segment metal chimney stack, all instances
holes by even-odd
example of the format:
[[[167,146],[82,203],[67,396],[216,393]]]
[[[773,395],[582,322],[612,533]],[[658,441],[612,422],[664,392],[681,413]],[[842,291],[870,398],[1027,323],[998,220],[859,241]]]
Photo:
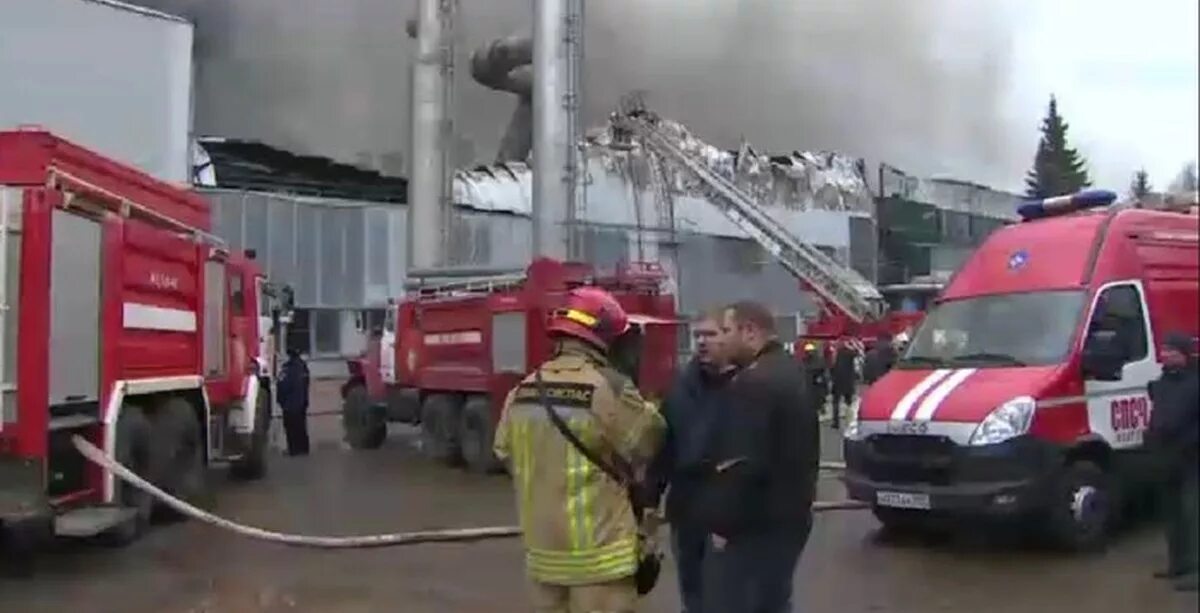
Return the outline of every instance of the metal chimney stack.
[[[451,82],[452,51],[450,36],[455,0],[418,0],[416,22],[409,27],[409,36],[415,35],[417,42],[411,86],[412,110],[409,199],[408,240],[411,250],[408,264],[410,269],[427,269],[445,264],[443,245],[448,236],[447,227],[450,205],[448,201],[449,182],[447,173],[449,144],[449,89]]]
[[[580,0],[534,0],[533,55],[534,90],[533,95],[533,191],[532,214],[533,255],[564,260],[568,258],[568,240],[577,183],[575,158],[577,143],[579,102],[574,71],[579,59],[576,41],[582,25],[578,18],[582,12],[567,5]]]

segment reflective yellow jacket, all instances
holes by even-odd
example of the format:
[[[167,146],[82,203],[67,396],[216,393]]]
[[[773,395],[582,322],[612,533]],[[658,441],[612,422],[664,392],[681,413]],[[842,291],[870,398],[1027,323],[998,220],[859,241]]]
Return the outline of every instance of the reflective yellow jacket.
[[[578,585],[604,582],[631,576],[636,569],[639,551],[638,526],[625,489],[579,453],[551,423],[540,401],[532,373],[508,394],[495,436],[494,451],[507,464],[512,474],[526,553],[527,572],[534,581],[559,585]],[[539,367],[546,393],[556,412],[583,443],[607,460],[617,453],[640,474],[659,450],[666,425],[654,406],[643,398],[630,379],[614,370],[603,355],[585,344],[569,340],[563,342],[557,355]]]

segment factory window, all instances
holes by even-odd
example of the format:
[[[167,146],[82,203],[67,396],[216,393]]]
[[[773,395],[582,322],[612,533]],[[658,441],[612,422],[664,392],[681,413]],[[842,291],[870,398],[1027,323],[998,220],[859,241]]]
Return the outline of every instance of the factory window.
[[[359,330],[365,333],[369,336],[380,333],[384,330],[388,311],[384,309],[368,309],[360,312],[359,323],[360,321]]]
[[[726,263],[728,272],[739,274],[757,273],[762,270],[768,259],[767,254],[763,248],[752,240],[740,239],[722,239],[719,243],[718,254],[717,258]]]
[[[312,320],[313,326],[313,343],[314,347],[313,354],[320,355],[338,354],[341,350],[341,330],[340,311],[334,310],[314,310]]]
[[[293,317],[287,328],[286,346],[290,349],[296,349],[304,354],[311,354],[311,343],[310,332],[311,334],[310,315],[311,311],[306,309],[296,309],[293,313]]]

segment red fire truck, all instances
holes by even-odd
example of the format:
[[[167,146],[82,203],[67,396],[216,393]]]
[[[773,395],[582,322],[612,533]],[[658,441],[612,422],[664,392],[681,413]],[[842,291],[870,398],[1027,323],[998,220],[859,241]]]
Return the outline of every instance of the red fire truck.
[[[203,495],[208,464],[227,463],[238,477],[257,478],[263,476],[273,368],[269,287],[249,254],[230,253],[209,235],[210,207],[201,196],[167,184],[43,131],[0,132],[0,269],[5,273],[0,298],[3,350],[0,354],[0,531],[10,545],[31,545],[44,536],[98,537],[120,545],[138,537],[154,510],[152,499],[85,461],[70,443],[73,435],[83,436],[165,490],[192,501]]]
[[[922,322],[895,368],[865,392],[857,418],[845,431],[846,484],[851,497],[871,503],[882,524],[903,528],[954,519],[1032,518],[1060,543],[1071,548],[1087,548],[1102,543],[1112,522],[1127,502],[1136,501],[1152,474],[1141,442],[1152,410],[1146,385],[1160,374],[1159,343],[1168,332],[1200,333],[1198,215],[1108,206],[1117,196],[1112,192],[1094,191],[1027,204],[1020,210],[1026,221],[997,231],[968,259]]]
[[[348,362],[351,377],[343,389],[346,438],[354,448],[376,448],[384,442],[387,421],[421,424],[423,450],[430,458],[447,463],[464,462],[471,471],[488,472],[499,468],[491,450],[493,429],[506,394],[526,374],[549,357],[552,346],[545,330],[550,314],[561,305],[568,289],[586,285],[602,287],[612,292],[642,330],[641,358],[636,367],[638,385],[648,397],[662,397],[671,381],[677,356],[674,297],[663,291],[664,272],[657,264],[621,265],[614,274],[602,275],[586,264],[537,259],[522,273],[496,274],[416,284],[405,300],[389,309],[384,329],[371,341],[366,357]],[[468,274],[473,272],[440,270],[428,273],[439,276]]]

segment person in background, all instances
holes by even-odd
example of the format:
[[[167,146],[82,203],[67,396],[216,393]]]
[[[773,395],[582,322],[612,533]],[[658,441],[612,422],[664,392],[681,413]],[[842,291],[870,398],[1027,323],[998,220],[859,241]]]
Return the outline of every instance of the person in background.
[[[823,415],[828,394],[828,383],[827,379],[828,371],[826,360],[815,343],[807,341],[804,346],[801,361],[808,379],[810,390],[810,396],[816,404],[818,415]]]
[[[856,369],[856,361],[859,353],[849,337],[843,337],[838,344],[831,371],[832,389],[832,415],[831,428],[840,429],[841,415],[843,403],[848,410],[853,402],[857,382]]]
[[[727,309],[721,331],[731,360],[739,369],[729,383],[730,410],[724,411],[710,448],[711,466],[696,496],[696,514],[710,535],[704,559],[703,611],[718,613],[782,613],[791,609],[793,573],[810,533],[820,450],[818,414],[809,383],[777,339],[774,319],[767,308],[756,302],[738,302]]]
[[[307,455],[309,451],[309,440],[307,426],[310,378],[308,366],[296,349],[287,349],[288,358],[282,366],[279,380],[277,386],[278,403],[282,410],[282,417],[289,456]]]
[[[716,309],[701,316],[693,325],[692,331],[695,342],[695,355],[666,397],[661,410],[667,426],[664,446],[651,468],[649,481],[655,489],[656,501],[667,488],[666,517],[671,526],[672,548],[676,563],[680,595],[684,613],[699,613],[702,609],[702,566],[708,534],[694,519],[695,496],[707,468],[709,444],[718,418],[730,409],[727,389],[733,367],[726,358],[721,333],[722,310]]]
[[[887,332],[878,336],[874,345],[864,358],[863,369],[863,380],[865,384],[869,385],[881,378],[892,368],[897,356],[892,342],[892,338]]]
[[[1198,502],[1198,479],[1200,456],[1200,378],[1192,340],[1187,334],[1171,333],[1165,339],[1160,352],[1164,368],[1161,377],[1150,384],[1149,391],[1153,405],[1150,424],[1146,436],[1146,444],[1162,468],[1162,498],[1165,512],[1168,564],[1164,570],[1155,573],[1155,577],[1173,580],[1178,591],[1197,591],[1198,551],[1200,547],[1200,506]]]

